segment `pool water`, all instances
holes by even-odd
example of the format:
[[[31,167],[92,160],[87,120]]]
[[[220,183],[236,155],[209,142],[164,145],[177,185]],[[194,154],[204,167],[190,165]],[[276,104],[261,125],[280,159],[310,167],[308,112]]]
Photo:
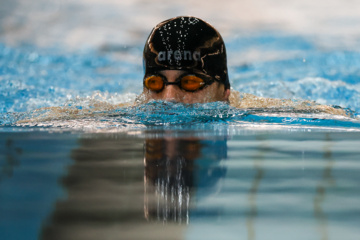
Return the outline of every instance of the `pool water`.
[[[1,135],[2,166],[0,195],[1,205],[0,235],[5,239],[121,239],[283,239],[357,239],[359,235],[360,197],[359,175],[360,135],[356,132],[300,131],[266,131],[243,129],[229,135],[215,135],[213,130],[192,131],[150,130],[144,132],[80,134],[71,133],[31,132],[6,133]]]
[[[316,25],[307,32],[260,28],[248,32],[243,26],[219,19],[219,26],[223,27],[229,62],[229,73],[233,91],[252,94],[260,97],[284,99],[284,105],[265,108],[250,107],[242,108],[218,102],[192,105],[158,101],[133,104],[142,89],[142,47],[152,25],[158,22],[148,9],[164,9],[162,20],[169,15],[180,15],[178,2],[172,7],[159,0],[148,6],[140,1],[126,1],[116,4],[111,1],[67,2],[35,0],[31,5],[24,1],[4,1],[0,8],[0,29],[0,239],[235,239],[331,239],[354,240],[359,239],[360,207],[360,100],[360,39],[356,35],[360,19],[348,11],[349,19],[341,19],[330,32],[348,31],[343,35],[329,34],[325,29],[316,34]],[[88,29],[100,33],[88,39],[88,43],[79,44],[79,39],[86,39],[87,25],[94,17],[102,27],[91,25]],[[331,23],[334,15],[324,13],[313,19]],[[133,28],[116,25],[120,33],[114,34],[113,23],[126,22]],[[295,13],[307,12],[306,6],[297,6]],[[329,106],[333,111],[319,111],[319,105]],[[276,24],[276,19],[269,17],[266,21]],[[215,19],[209,8],[209,19]]]

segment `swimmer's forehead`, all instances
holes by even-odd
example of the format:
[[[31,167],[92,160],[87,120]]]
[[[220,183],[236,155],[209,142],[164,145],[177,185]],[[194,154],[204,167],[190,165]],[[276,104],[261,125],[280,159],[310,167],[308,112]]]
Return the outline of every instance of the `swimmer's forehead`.
[[[190,73],[190,71],[182,70],[162,70],[158,72],[159,74],[164,75],[170,75],[176,77],[183,75],[187,73],[191,74]]]

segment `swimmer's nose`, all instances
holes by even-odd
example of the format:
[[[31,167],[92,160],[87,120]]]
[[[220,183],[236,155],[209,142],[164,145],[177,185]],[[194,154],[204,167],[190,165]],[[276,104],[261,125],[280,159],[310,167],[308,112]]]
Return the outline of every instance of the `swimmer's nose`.
[[[165,87],[163,95],[163,100],[169,101],[173,101],[178,102],[180,101],[180,94],[181,90],[177,87],[179,86],[169,85]]]

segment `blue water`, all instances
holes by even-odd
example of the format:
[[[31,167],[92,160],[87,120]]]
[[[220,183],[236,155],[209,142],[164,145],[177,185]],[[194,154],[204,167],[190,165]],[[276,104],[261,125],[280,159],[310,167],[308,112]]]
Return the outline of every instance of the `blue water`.
[[[271,34],[235,39],[228,44],[228,48],[238,56],[250,49],[255,49],[260,52],[272,51],[277,52],[281,56],[279,60],[251,62],[252,63],[245,63],[239,66],[231,66],[233,73],[236,77],[233,81],[234,88],[240,91],[252,93],[256,95],[261,96],[280,98],[301,99],[313,100],[328,105],[338,105],[359,112],[359,76],[360,72],[359,68],[360,54],[358,51],[330,50],[321,50],[316,47],[316,42],[310,38],[306,40],[303,36],[276,35]]]
[[[132,93],[139,94],[141,90],[142,69],[141,62],[135,63],[130,63],[125,60],[111,58],[114,53],[99,52],[92,50],[76,53],[64,53],[57,49],[38,49],[34,46],[14,48],[0,44],[0,69],[3,83],[1,87],[2,97],[1,113],[10,112],[29,111],[39,107],[59,105],[63,101],[80,96],[91,96],[95,91],[106,92],[113,94]],[[359,95],[359,67],[360,52],[338,51],[322,52],[300,37],[290,36],[266,36],[232,40],[227,45],[229,55],[236,55],[240,58],[243,51],[255,48],[259,51],[276,51],[281,52],[284,59],[271,61],[246,63],[239,66],[230,66],[230,75],[233,88],[236,90],[268,97],[319,100],[324,104],[341,106],[358,112],[360,108],[358,99]],[[141,57],[142,45],[132,49],[123,49]],[[295,55],[286,56],[287,51],[298,51]]]
[[[40,133],[30,134],[21,134],[1,133],[0,142],[0,210],[1,214],[0,219],[0,235],[2,239],[36,239],[39,234],[39,230],[53,208],[53,203],[60,199],[64,198],[66,194],[59,184],[59,180],[63,174],[67,165],[72,161],[69,155],[69,151],[76,145],[76,138],[65,134],[54,136],[44,135]]]
[[[59,49],[44,49],[29,45],[20,46],[15,48],[0,44],[0,69],[2,84],[0,88],[0,115],[1,124],[9,126],[22,119],[37,116],[32,112],[38,108],[57,106],[80,109],[92,109],[95,101],[99,102],[113,104],[134,102],[135,96],[141,92],[142,84],[141,46],[136,46],[129,48],[111,48],[104,51],[91,49],[74,52],[65,52]],[[358,124],[360,88],[358,81],[360,73],[359,69],[360,53],[340,50],[328,51],[320,51],[311,41],[299,36],[268,34],[249,36],[242,38],[231,39],[227,44],[229,58],[237,55],[239,59],[247,51],[254,49],[258,51],[275,51],[278,57],[270,61],[261,60],[229,65],[231,83],[234,90],[254,94],[258,96],[286,99],[301,100],[310,100],[321,104],[343,108],[351,119],[343,121],[339,120],[326,120],[320,125],[343,126],[358,128]],[[288,121],[283,118],[279,119],[272,117],[247,117],[255,112],[231,109],[221,120],[232,122],[240,120],[249,121],[281,122],[290,124],[299,123],[315,123],[310,119],[319,117],[309,116],[310,120],[300,121]],[[146,106],[138,111],[119,106],[116,112],[127,113],[132,118],[141,122],[147,120],[135,117],[150,106]],[[139,62],[128,61],[126,57],[119,58],[117,54],[130,54],[138,56]],[[183,116],[181,107],[174,109],[175,113],[186,119],[194,116]],[[215,118],[209,122],[219,120],[218,113],[216,112],[206,115]],[[167,117],[169,123],[179,121],[177,117]],[[292,108],[285,111],[291,112]],[[203,106],[199,105],[200,111]]]
[[[360,136],[358,132],[311,131],[307,129],[290,131],[278,130],[260,130],[213,126],[201,129],[174,130],[168,129],[149,129],[145,131],[129,131],[122,133],[60,133],[45,131],[31,131],[0,134],[1,159],[0,186],[0,235],[2,239],[97,239],[105,237],[111,239],[240,239],[337,239],[356,240],[360,234],[358,224],[360,220],[359,153]]]

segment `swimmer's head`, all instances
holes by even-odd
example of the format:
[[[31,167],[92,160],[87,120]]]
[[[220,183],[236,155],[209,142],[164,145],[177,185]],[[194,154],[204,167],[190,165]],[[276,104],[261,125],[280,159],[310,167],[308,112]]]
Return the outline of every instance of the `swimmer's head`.
[[[187,92],[196,92],[211,85],[215,85],[214,82],[218,85],[222,85],[223,91],[229,90],[230,86],[227,68],[226,50],[224,42],[218,31],[209,24],[199,18],[182,16],[164,21],[158,24],[152,31],[145,44],[143,56],[145,74],[144,81],[144,87],[153,91],[159,93],[169,85],[177,85],[180,90]],[[172,70],[177,70],[175,83],[167,80],[167,74]],[[188,74],[192,75],[191,79],[181,79]],[[186,86],[185,84],[190,82],[196,84],[191,86]],[[158,79],[147,79],[154,76],[158,76]],[[190,101],[181,101],[185,103]],[[191,101],[194,102],[202,102],[200,101]],[[212,101],[217,101],[217,98]],[[207,103],[207,100],[202,101]],[[203,80],[201,83],[199,79]]]

